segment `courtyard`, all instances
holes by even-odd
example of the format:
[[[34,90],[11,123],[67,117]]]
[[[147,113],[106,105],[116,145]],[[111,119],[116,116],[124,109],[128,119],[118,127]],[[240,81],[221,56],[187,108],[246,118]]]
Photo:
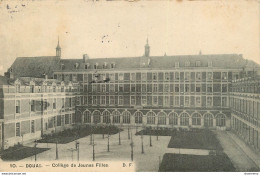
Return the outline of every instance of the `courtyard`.
[[[140,172],[144,171],[155,172],[159,171],[160,166],[168,161],[165,157],[169,158],[174,155],[185,157],[185,155],[193,157],[191,160],[196,156],[205,157],[202,159],[207,161],[208,158],[204,158],[209,155],[211,150],[208,150],[204,148],[198,149],[182,147],[178,148],[171,148],[167,146],[171,143],[171,136],[158,136],[158,141],[156,135],[136,135],[136,129],[137,128],[131,129],[128,134],[128,129],[124,127],[124,130],[119,133],[109,136],[109,140],[107,133],[103,139],[103,134],[93,134],[91,140],[91,134],[71,142],[57,145],[58,151],[56,152],[56,143],[38,143],[37,148],[47,148],[50,149],[37,154],[37,161],[55,161],[55,160],[75,162],[79,161],[92,162],[93,160],[93,144],[89,144],[94,142],[94,156],[95,162],[105,162],[118,161],[131,162],[131,139],[127,136],[132,136],[133,146],[133,159],[136,171]],[[253,168],[257,168],[257,165],[252,162],[238,147],[238,145],[226,141],[230,139],[223,131],[214,131],[220,141],[224,154],[224,159],[221,158],[217,160],[225,160],[230,165],[231,169],[225,169],[225,167],[221,167],[221,170],[233,171],[241,171],[249,170]],[[30,162],[34,160],[36,156],[32,155],[22,160]],[[78,141],[79,155],[75,148]],[[33,147],[34,143],[25,146]],[[142,153],[142,139],[143,141],[143,153]],[[205,172],[205,167],[200,169]],[[197,162],[201,158],[196,158]],[[142,129],[138,128],[138,132]],[[109,144],[109,152],[108,149],[108,142]],[[238,153],[240,157],[237,157]],[[184,160],[188,160],[186,157]]]

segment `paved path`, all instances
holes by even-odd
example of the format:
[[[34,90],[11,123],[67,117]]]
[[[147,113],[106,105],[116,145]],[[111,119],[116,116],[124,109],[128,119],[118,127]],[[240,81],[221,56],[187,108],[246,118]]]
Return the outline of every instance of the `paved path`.
[[[230,132],[228,131],[215,131],[216,134],[223,148],[225,153],[227,154],[237,171],[247,171],[253,168],[257,168],[258,167],[254,161],[249,157],[250,155],[246,154],[248,153],[243,150],[238,143],[234,141],[232,136],[230,136]]]

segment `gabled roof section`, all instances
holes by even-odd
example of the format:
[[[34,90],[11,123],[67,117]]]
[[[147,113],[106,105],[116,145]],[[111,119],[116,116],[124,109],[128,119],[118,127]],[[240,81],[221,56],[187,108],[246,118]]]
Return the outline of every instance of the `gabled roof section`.
[[[9,79],[8,78],[4,76],[0,76],[0,86],[3,85],[9,85]]]
[[[186,55],[164,56],[137,57],[130,57],[108,58],[99,58],[87,59],[85,63],[82,59],[62,59],[60,64],[64,64],[63,71],[82,71],[82,69],[85,69],[85,65],[89,65],[88,69],[94,69],[94,65],[96,65],[98,69],[103,69],[103,65],[107,64],[106,70],[111,68],[111,64],[115,64],[114,69],[138,69],[142,68],[155,69],[170,69],[175,68],[175,63],[178,62],[180,68],[185,68],[185,61],[190,63],[188,67],[208,67],[209,62],[212,62],[212,68],[232,68],[255,67],[260,67],[258,64],[252,61],[244,59],[242,55],[236,54],[213,54],[211,55]],[[198,61],[200,62],[200,66],[197,66],[196,63]],[[79,67],[75,68],[75,66],[77,63]]]
[[[59,61],[60,63],[60,58],[56,56],[42,56],[40,57],[18,57],[12,65],[9,70],[10,72],[11,70],[14,75],[14,77],[31,77],[42,78],[44,74],[48,75],[48,77],[52,77],[53,73],[53,71],[59,69],[60,66]]]

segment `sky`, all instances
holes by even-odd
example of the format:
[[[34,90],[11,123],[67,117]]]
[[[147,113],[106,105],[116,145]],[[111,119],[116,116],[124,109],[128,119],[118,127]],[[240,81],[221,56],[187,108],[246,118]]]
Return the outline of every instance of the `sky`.
[[[235,0],[223,1],[151,1],[138,1],[134,2],[118,1],[100,1],[96,2],[83,0],[74,1],[70,0],[65,0],[55,1],[48,0],[44,1],[0,1],[0,74],[3,74],[12,64],[17,57],[50,56],[54,56],[58,38],[62,49],[62,58],[82,58],[83,54],[87,54],[91,59],[98,58],[142,56],[144,53],[144,46],[148,36],[151,49],[150,55],[155,56],[167,54],[168,55],[182,55],[197,54],[201,51],[202,54],[243,54],[245,58],[260,63],[259,20],[259,5],[256,0],[246,1]]]

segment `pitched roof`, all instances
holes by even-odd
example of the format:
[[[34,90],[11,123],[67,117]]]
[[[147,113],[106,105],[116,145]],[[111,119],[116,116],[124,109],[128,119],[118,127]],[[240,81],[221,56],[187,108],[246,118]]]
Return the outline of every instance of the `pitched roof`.
[[[102,69],[103,64],[107,63],[108,67],[111,67],[111,64],[115,63],[116,69],[137,69],[141,68],[160,69],[170,69],[175,67],[175,63],[178,62],[180,67],[185,67],[185,62],[190,62],[190,67],[196,67],[196,61],[200,61],[200,67],[208,67],[208,63],[212,61],[212,67],[219,68],[231,68],[254,67],[260,67],[259,65],[252,61],[244,59],[242,55],[234,54],[217,54],[215,55],[186,55],[166,56],[134,57],[109,58],[103,58],[87,59],[85,63],[82,59],[62,59],[60,63],[64,65],[64,71],[79,71],[84,69],[85,64],[89,64],[91,69],[93,69],[94,65],[98,65],[97,68]],[[77,62],[78,66],[78,70],[74,67]]]
[[[14,75],[14,77],[33,77],[42,78],[44,74],[48,75],[48,77],[52,77],[53,73],[53,71],[59,69],[59,64],[60,58],[55,56],[42,56],[40,57],[20,57],[16,58],[16,59],[10,68],[9,71],[12,71]]]
[[[4,76],[0,76],[0,85],[8,85],[9,83],[8,82],[8,78]]]
[[[212,68],[224,68],[228,69],[237,68],[246,68],[260,67],[259,65],[252,61],[244,59],[242,55],[234,54],[226,54],[204,55],[184,55],[168,56],[132,57],[105,58],[86,59],[84,62],[84,59],[60,59],[60,57],[53,56],[39,57],[18,57],[13,64],[9,70],[11,69],[13,73],[15,78],[20,77],[31,77],[42,78],[44,74],[51,78],[54,71],[80,71],[85,70],[85,66],[87,63],[90,67],[87,69],[93,69],[94,65],[98,65],[96,69],[102,69],[103,65],[107,62],[107,68],[111,68],[111,64],[115,64],[115,69],[123,70],[132,69],[170,69],[175,68],[175,63],[178,62],[180,68],[185,67],[185,63],[189,61],[190,65],[189,68],[196,67],[196,62],[200,60],[200,66],[198,67],[203,67],[207,68],[209,62],[212,62]],[[79,66],[75,69],[75,65]]]

